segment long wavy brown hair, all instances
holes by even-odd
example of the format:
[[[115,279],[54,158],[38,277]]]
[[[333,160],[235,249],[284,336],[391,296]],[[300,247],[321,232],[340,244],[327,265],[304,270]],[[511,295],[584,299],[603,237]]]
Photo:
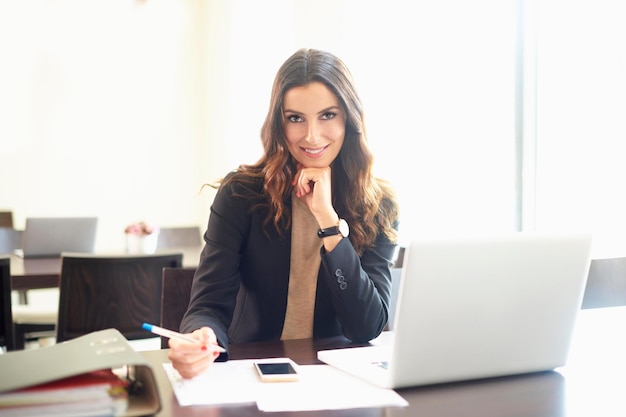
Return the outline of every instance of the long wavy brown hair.
[[[341,60],[329,52],[312,49],[300,49],[285,61],[275,76],[268,113],[262,126],[261,137],[265,153],[255,164],[238,166],[237,173],[228,180],[251,184],[261,182],[265,198],[259,199],[268,210],[264,222],[266,227],[272,225],[282,234],[289,230],[291,223],[290,199],[293,189],[292,180],[297,170],[296,162],[289,152],[283,130],[283,99],[289,89],[317,81],[324,84],[336,95],[346,114],[345,138],[341,151],[331,165],[333,205],[339,216],[350,224],[350,240],[358,253],[373,245],[380,230],[390,241],[397,242],[398,205],[393,189],[387,182],[374,176],[372,170],[374,158],[367,144],[363,105],[355,89],[351,73]]]

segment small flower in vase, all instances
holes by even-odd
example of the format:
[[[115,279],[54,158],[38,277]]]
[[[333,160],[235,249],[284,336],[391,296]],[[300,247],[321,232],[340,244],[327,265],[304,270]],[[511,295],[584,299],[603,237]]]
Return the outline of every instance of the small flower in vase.
[[[158,239],[159,228],[143,221],[128,225],[125,229],[126,239],[126,249],[128,254],[147,254],[155,252]]]

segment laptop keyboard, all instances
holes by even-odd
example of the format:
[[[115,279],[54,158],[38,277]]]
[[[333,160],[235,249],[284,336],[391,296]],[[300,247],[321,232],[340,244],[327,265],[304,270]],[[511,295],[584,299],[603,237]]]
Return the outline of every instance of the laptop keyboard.
[[[384,369],[388,369],[388,361],[374,361],[376,362],[371,362],[372,365],[380,367]]]

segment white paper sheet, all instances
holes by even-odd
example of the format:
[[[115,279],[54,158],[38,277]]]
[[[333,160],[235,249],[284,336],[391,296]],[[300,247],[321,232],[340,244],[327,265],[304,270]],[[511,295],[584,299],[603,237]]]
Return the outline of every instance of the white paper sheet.
[[[233,360],[225,362],[217,362],[212,364],[205,373],[191,379],[183,379],[170,363],[164,363],[163,366],[168,376],[177,399],[181,406],[196,405],[251,403],[256,402],[259,383],[253,369],[252,360]]]
[[[342,372],[328,365],[308,365],[299,367],[300,377],[299,381],[294,383],[263,383],[258,391],[257,406],[261,411],[296,411],[341,409],[350,408],[407,406],[408,404],[402,397],[393,390],[380,388]]]
[[[253,368],[253,360],[231,360],[227,362],[212,364],[205,373],[192,379],[183,379],[169,362],[163,364],[178,401],[181,406],[196,405],[209,405],[243,403],[257,403],[258,408],[263,411],[297,411],[392,406],[407,406],[407,402],[393,390],[380,388],[358,379],[327,365],[311,365],[299,366],[300,379],[296,382],[260,382]]]

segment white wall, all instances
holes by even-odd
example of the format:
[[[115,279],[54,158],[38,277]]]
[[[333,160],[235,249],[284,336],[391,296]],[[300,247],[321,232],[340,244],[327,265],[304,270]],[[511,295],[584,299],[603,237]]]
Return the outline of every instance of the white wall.
[[[199,189],[241,163],[254,162],[260,154],[259,130],[267,109],[272,79],[280,63],[300,46],[327,49],[342,57],[353,72],[366,107],[370,143],[375,152],[378,173],[394,182],[400,192],[403,234],[514,229],[515,219],[514,169],[515,33],[517,0],[449,0],[425,1],[321,0],[313,2],[286,0],[90,0],[31,0],[24,2],[0,0],[0,209],[13,209],[19,228],[27,216],[70,215],[98,215],[101,219],[98,249],[122,249],[125,225],[143,219],[162,225],[195,224],[205,227],[213,191]],[[525,28],[533,32],[539,26],[537,88],[526,103],[526,134],[529,162],[525,172],[525,228],[590,229],[613,254],[626,252],[621,155],[624,84],[624,11],[619,0],[584,0],[573,5],[563,0],[524,0],[540,22]],[[579,22],[601,29],[579,31]],[[535,54],[534,44],[528,43],[528,53]],[[598,65],[579,66],[582,61]],[[529,123],[533,111],[538,118]]]
[[[232,24],[229,31],[220,33],[229,48],[212,56],[215,65],[228,64],[230,69],[224,74],[225,88],[211,93],[211,98],[224,105],[226,117],[212,118],[224,134],[212,136],[213,144],[223,138],[226,158],[234,165],[255,160],[260,152],[258,133],[267,108],[272,78],[281,62],[299,47],[311,47],[329,50],[340,56],[352,71],[365,106],[370,145],[375,152],[377,173],[395,183],[399,191],[403,213],[401,231],[405,235],[455,231],[512,230],[514,226],[514,63],[515,27],[514,1],[486,0],[471,2],[456,0],[413,2],[409,11],[406,1],[336,0],[311,2],[282,0],[267,1],[231,0],[229,9]]]
[[[210,167],[218,159],[205,155],[198,144],[206,141],[206,66],[207,30],[200,3],[163,1],[40,1],[16,2],[3,0],[0,4],[0,48],[3,63],[0,68],[0,207],[13,210],[17,227],[22,227],[27,216],[97,215],[100,219],[97,247],[101,250],[123,249],[123,228],[129,223],[144,219],[162,225],[206,224],[210,194],[200,191],[200,186],[219,174]]]

